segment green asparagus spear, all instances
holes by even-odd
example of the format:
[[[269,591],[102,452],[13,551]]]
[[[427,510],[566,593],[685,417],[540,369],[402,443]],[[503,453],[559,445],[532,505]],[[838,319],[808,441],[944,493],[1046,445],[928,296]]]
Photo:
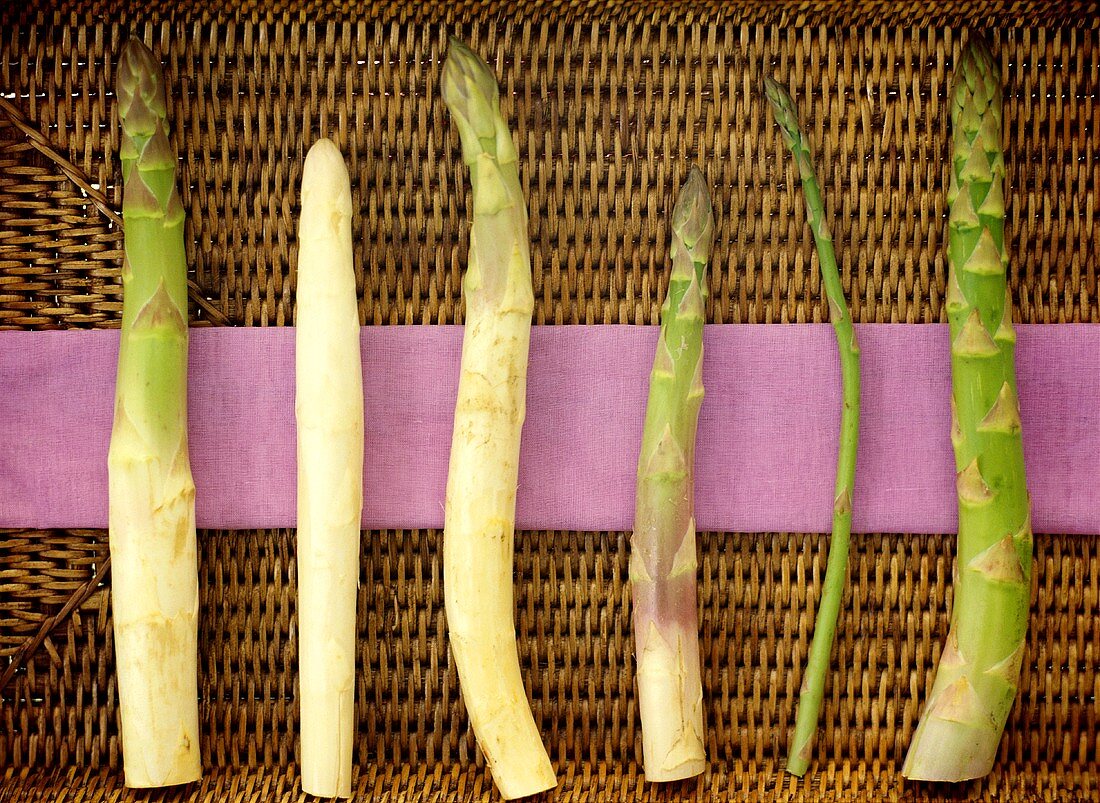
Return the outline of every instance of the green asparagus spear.
[[[124,225],[123,312],[113,428],[109,451],[109,542],[112,559],[112,597],[125,779],[129,787],[156,787],[188,782],[200,778],[197,690],[197,630],[198,596],[194,487],[189,464],[187,433],[187,290],[183,233],[184,213],[176,187],[176,156],[167,135],[165,90],[159,62],[141,42],[131,39],[124,48],[117,73],[117,98],[122,130],[120,149],[124,181],[123,212]]]
[[[987,45],[972,37],[957,68],[951,95],[952,151],[948,233],[949,271],[946,305],[950,325],[952,377],[952,438],[956,462],[959,517],[958,548],[951,626],[931,691],[904,764],[904,776],[920,780],[960,781],[984,776],[990,772],[1018,686],[1025,641],[1029,605],[1032,538],[1014,365],[1015,335],[1011,320],[1011,301],[1007,291],[1003,192],[1004,160],[1001,139],[1002,95],[1000,74]]]
[[[698,414],[703,397],[702,362],[706,265],[713,237],[712,204],[702,173],[693,167],[672,213],[672,268],[668,291],[661,313],[661,328],[651,379],[638,469],[635,526],[631,544],[630,572],[645,775],[649,781],[671,781],[698,775],[705,767],[704,731],[697,607],[697,561],[694,512],[694,455]]]
[[[836,262],[831,233],[825,220],[821,192],[812,163],[810,150],[800,130],[796,110],[786,90],[774,80],[765,78],[766,94],[785,142],[792,153],[801,179],[809,223],[815,240],[832,323],[836,336],[841,366],[843,403],[835,485],[832,534],[823,589],[798,706],[787,766],[788,772],[800,776],[807,772],[812,753],[839,611],[846,580],[852,515],[852,501],[859,427],[860,395],[860,371],[859,350]]]
[[[471,171],[473,215],[467,271],[462,288],[467,310],[446,495],[444,545],[444,591],[449,638],[472,727],[503,797],[511,800],[555,787],[557,780],[528,703],[520,671],[514,624],[513,574],[514,524],[521,428],[524,420],[529,339],[534,304],[528,240],[526,206],[519,180],[516,148],[499,108],[498,86],[486,63],[460,42],[451,39],[441,89],[461,139],[463,159]]]

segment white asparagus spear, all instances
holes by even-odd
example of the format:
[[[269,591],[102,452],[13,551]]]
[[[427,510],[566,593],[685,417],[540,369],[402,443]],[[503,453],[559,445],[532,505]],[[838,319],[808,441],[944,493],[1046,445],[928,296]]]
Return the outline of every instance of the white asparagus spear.
[[[362,376],[356,287],[352,260],[350,183],[345,163],[335,144],[323,138],[311,147],[303,168],[297,277],[296,398],[298,467],[297,552],[302,788],[306,793],[329,798],[351,796],[357,590],[362,494],[364,433]]]
[[[526,378],[533,297],[525,202],[520,188],[515,145],[499,110],[497,84],[484,61],[452,38],[443,76],[443,97],[459,129],[464,160],[471,170],[473,217],[467,270],[462,288],[467,310],[446,497],[444,548],[444,588],[449,638],[459,676],[462,694],[476,737],[503,798],[527,796],[556,786],[556,778],[528,704],[520,672],[514,624],[513,577],[514,523],[521,429],[525,411]]]

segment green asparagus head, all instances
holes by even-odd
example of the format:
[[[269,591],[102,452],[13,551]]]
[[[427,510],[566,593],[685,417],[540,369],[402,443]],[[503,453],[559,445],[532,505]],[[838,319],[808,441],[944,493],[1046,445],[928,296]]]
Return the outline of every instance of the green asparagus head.
[[[140,40],[130,39],[123,48],[116,74],[116,90],[122,134],[120,148],[125,188],[123,212],[131,218],[181,214],[176,187],[176,155],[168,137],[166,92],[160,63]]]
[[[714,225],[713,209],[710,194],[704,175],[697,167],[693,167],[681,190],[672,214],[672,226],[674,237],[674,247],[682,247],[700,274],[708,261],[713,241]],[[701,284],[702,289],[705,294],[705,284]]]
[[[499,110],[499,93],[497,83],[488,65],[462,42],[452,36],[443,72],[442,87],[443,98],[459,128],[464,162],[473,165],[481,154],[485,154],[501,162],[515,161],[515,151],[510,134],[503,122]]]
[[[802,179],[804,192],[807,193],[807,204],[811,217],[811,226],[815,226],[816,207],[820,205],[819,191],[814,171],[808,142],[803,136],[794,102],[785,88],[771,77],[765,77],[765,92],[784,141],[794,157],[798,173]],[[820,221],[821,233],[828,232],[824,222]]]
[[[507,308],[529,318],[533,307],[526,206],[520,183],[516,150],[507,124],[500,112],[497,83],[486,63],[462,43],[452,38],[442,75],[442,93],[460,135],[463,161],[469,166],[473,211],[468,268],[462,283],[468,316],[475,317],[477,310],[486,308],[499,312]]]
[[[1002,89],[999,71],[989,46],[981,36],[975,34],[970,37],[955,73],[955,78],[952,88],[951,116],[953,124],[962,127],[972,139],[979,129],[979,124],[986,109],[992,111],[999,124],[1002,110]]]
[[[781,84],[770,77],[764,77],[765,93],[771,107],[777,123],[780,127],[784,141],[788,148],[793,150],[801,147],[801,138],[800,127],[796,109],[788,92]]]
[[[166,117],[166,99],[160,64],[151,51],[139,39],[130,39],[123,47],[116,77],[116,93],[123,132],[130,137],[151,137]]]

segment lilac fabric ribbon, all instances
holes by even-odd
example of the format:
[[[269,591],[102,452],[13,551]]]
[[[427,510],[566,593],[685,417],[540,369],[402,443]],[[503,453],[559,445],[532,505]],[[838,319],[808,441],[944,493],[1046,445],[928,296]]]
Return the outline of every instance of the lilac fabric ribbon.
[[[706,331],[703,405],[697,447],[697,517],[700,530],[829,532],[839,419],[840,380],[833,334],[827,325],[710,325]],[[635,470],[657,328],[624,326],[546,326],[533,329],[516,523],[520,529],[628,530],[632,527]],[[0,527],[105,527],[107,523],[106,460],[111,424],[118,336],[117,331],[0,332]],[[207,328],[191,330],[190,435],[200,528],[294,527],[295,518],[294,330],[289,328]],[[857,532],[953,532],[956,525],[953,461],[949,439],[948,331],[941,325],[866,325],[857,327],[863,356],[862,423],[852,525]],[[449,326],[369,327],[362,330],[366,429],[363,527],[368,528],[440,528],[463,329]],[[1034,527],[1041,532],[1100,534],[1100,327],[1085,325],[1018,326],[1018,369],[1028,475],[1034,503]]]

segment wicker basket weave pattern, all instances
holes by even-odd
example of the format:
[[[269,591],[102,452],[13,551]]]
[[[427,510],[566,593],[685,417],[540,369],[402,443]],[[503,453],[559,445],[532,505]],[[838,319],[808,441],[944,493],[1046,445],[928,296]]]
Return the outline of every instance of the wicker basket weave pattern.
[[[875,20],[876,3],[763,5],[611,4],[598,19],[585,3],[538,3],[522,22],[495,3],[444,6],[350,5],[313,24],[301,2],[265,12],[243,3],[153,7],[127,3],[59,2],[50,11],[0,11],[0,328],[31,329],[117,327],[121,313],[118,132],[112,97],[114,58],[132,30],[162,57],[172,102],[168,118],[181,159],[193,325],[289,325],[294,307],[297,195],[304,152],[316,136],[332,136],[346,155],[352,179],[357,281],[366,325],[460,323],[469,208],[467,177],[438,92],[446,35],[456,30],[496,68],[519,149],[530,214],[537,324],[655,323],[667,282],[668,209],[690,163],[702,165],[714,189],[718,222],[707,319],[716,323],[820,322],[828,318],[804,211],[758,84],[766,73],[788,81],[815,148],[845,286],[857,322],[943,322],[947,164],[947,86],[964,34],[961,23],[1029,24],[991,35],[1006,78],[1007,219],[1011,293],[1021,322],[1100,322],[1097,274],[1100,251],[1100,32],[1082,4],[954,3],[933,11],[906,2],[877,13],[892,25],[853,28],[837,22]],[[525,532],[517,535],[517,629],[528,694],[561,778],[561,800],[1096,800],[1100,791],[1100,538],[1047,535],[1037,537],[1032,619],[1022,687],[991,778],[956,788],[902,784],[899,766],[938,659],[950,607],[953,541],[949,536],[857,535],[818,742],[819,763],[801,783],[780,771],[824,569],[822,535],[705,533],[700,536],[700,604],[710,770],[700,781],[657,789],[642,782],[624,533]],[[0,800],[123,800],[105,531],[0,531]],[[445,636],[439,531],[364,533],[359,604],[356,760],[360,798],[485,800],[495,795],[467,722]],[[201,532],[200,693],[207,778],[198,790],[176,790],[159,800],[297,800],[296,611],[293,531]]]

